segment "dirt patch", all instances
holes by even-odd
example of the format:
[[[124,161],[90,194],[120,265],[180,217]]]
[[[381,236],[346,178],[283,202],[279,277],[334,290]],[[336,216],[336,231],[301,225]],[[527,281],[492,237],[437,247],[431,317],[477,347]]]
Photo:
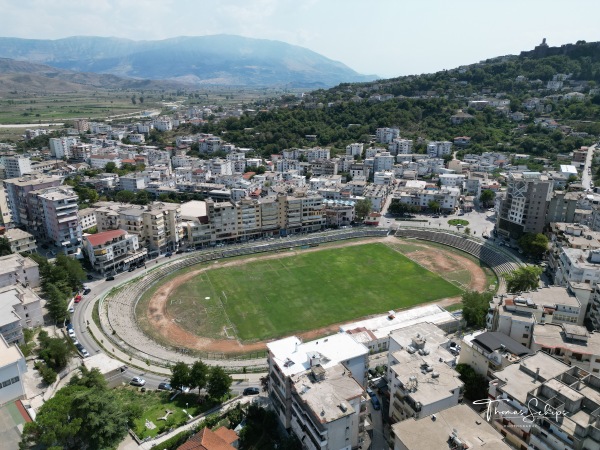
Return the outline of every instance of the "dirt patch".
[[[149,328],[163,341],[169,342],[172,346],[185,348],[200,351],[226,353],[247,353],[264,350],[267,341],[244,343],[234,339],[209,338],[196,335],[180,327],[177,323],[177,319],[168,313],[167,306],[167,301],[169,297],[179,286],[203,272],[218,267],[228,267],[244,265],[254,261],[284,258],[295,254],[318,251],[325,249],[362,245],[368,243],[379,242],[391,245],[399,241],[393,235],[377,239],[365,239],[346,241],[324,245],[320,248],[313,248],[233,260],[224,260],[216,262],[209,267],[190,271],[164,283],[155,292],[150,299],[145,311],[145,315]],[[418,244],[422,249],[404,254],[408,257],[435,273],[442,273],[467,269],[471,274],[471,282],[469,288],[483,291],[486,287],[486,277],[484,272],[477,264],[465,257],[451,253],[429,248],[425,245]],[[337,332],[342,322],[321,328],[296,334],[304,340],[311,340],[324,335]],[[440,306],[448,306],[460,301],[460,296],[436,301]]]

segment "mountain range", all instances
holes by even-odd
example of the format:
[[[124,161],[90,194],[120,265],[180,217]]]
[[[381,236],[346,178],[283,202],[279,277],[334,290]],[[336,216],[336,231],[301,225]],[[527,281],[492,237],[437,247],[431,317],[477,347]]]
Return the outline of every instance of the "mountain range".
[[[340,62],[334,61],[305,48],[276,41],[228,35],[179,37],[156,41],[137,41],[126,39],[106,37],[71,37],[55,40],[26,39],[5,37],[0,38],[0,57],[44,65],[73,72],[107,74],[125,78],[173,81],[190,86],[214,85],[259,86],[280,86],[316,88],[336,85],[342,82],[356,82],[373,80],[377,77],[361,75]],[[56,72],[63,80],[71,82],[76,77],[71,73],[71,80],[62,78],[63,72]]]

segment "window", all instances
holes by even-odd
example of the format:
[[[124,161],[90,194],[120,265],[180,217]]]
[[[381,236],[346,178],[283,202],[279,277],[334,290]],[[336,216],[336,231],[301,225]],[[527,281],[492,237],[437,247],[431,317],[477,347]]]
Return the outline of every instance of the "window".
[[[522,338],[523,336],[523,338],[527,338],[530,336],[527,334],[523,334]]]

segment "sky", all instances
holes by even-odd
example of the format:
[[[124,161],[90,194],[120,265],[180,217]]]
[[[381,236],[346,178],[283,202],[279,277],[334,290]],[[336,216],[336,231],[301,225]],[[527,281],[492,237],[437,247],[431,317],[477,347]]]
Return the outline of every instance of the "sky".
[[[532,49],[545,38],[551,47],[583,40],[590,42],[600,40],[600,0],[302,0],[0,0],[1,21],[0,36],[35,39],[57,39],[72,36],[107,36],[143,40],[156,40],[179,36],[194,36],[218,34],[232,34],[255,38],[277,40],[307,48],[346,65],[360,73],[387,77],[434,72],[480,61],[488,58]]]

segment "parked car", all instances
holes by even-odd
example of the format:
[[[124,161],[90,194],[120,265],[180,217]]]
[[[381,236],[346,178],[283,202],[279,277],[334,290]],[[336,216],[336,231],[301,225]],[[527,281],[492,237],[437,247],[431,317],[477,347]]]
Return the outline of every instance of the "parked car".
[[[258,395],[260,391],[259,390],[257,387],[248,387],[243,390],[243,395]]]
[[[89,352],[84,348],[80,349],[80,351],[83,357],[86,358],[90,356]]]
[[[67,325],[66,326],[67,330],[72,330],[73,328],[73,327],[72,323],[68,322],[67,321]],[[68,321],[68,319],[66,320]]]
[[[82,296],[80,295],[76,295],[74,299],[74,303],[78,303],[82,300]]]
[[[106,276],[106,281],[111,281],[115,280],[115,277],[113,276],[108,276],[107,278]]]
[[[184,250],[183,249],[179,249],[174,253],[179,254],[185,253],[184,252]]]
[[[135,266],[131,266],[130,268],[129,266],[128,272],[132,272],[136,270],[136,267]]]
[[[76,348],[80,351],[84,348],[82,344],[78,342],[75,342],[74,344]]]
[[[163,256],[167,257],[171,257],[172,256],[172,252],[168,252]]]
[[[172,389],[171,385],[169,383],[163,382],[158,385],[158,390],[162,390],[171,391]]]
[[[196,249],[189,247],[191,248],[188,248],[187,247],[186,252],[192,252]]]
[[[69,337],[75,338],[74,337],[76,336],[73,328],[68,328],[68,333]]]
[[[91,291],[91,289],[90,288],[86,288],[85,290],[84,288],[83,295],[88,295]]]
[[[75,308],[72,306],[68,308],[68,312],[71,313],[71,314],[75,312]]]
[[[368,387],[366,390],[367,394],[371,397],[375,397],[376,395],[374,391],[370,388]]]
[[[377,397],[376,396],[372,396],[374,397],[371,397],[371,401],[374,409],[376,410],[380,410],[381,406],[379,401]]]
[[[179,389],[182,393],[189,393],[191,389],[189,388],[191,387],[183,386]]]
[[[146,380],[140,377],[133,377],[131,381],[130,382],[131,385],[136,386],[143,386],[146,384]]]

